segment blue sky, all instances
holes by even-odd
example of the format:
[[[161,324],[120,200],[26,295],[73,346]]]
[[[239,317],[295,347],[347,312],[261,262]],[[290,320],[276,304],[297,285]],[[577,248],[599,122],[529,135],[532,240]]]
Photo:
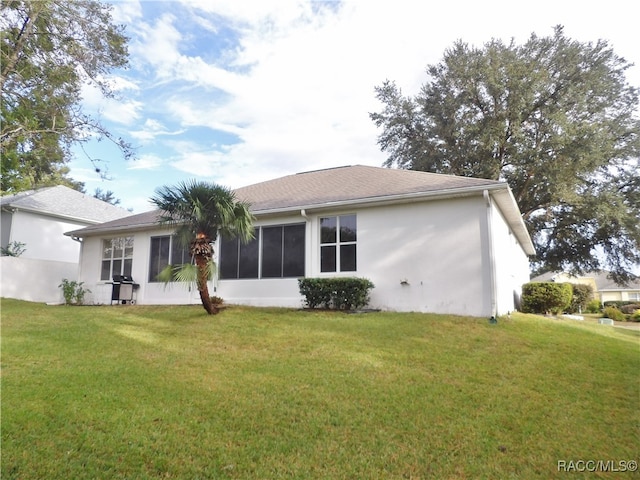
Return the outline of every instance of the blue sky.
[[[627,1],[615,0],[594,6],[580,1],[542,1],[526,3],[500,0],[431,2],[408,0],[354,0],[323,2],[303,0],[127,1],[112,1],[115,22],[126,25],[129,38],[130,69],[113,72],[111,83],[120,98],[106,101],[90,86],[83,91],[85,109],[101,119],[106,128],[136,145],[137,159],[127,161],[106,141],[86,145],[87,154],[102,160],[110,180],[102,181],[79,148],[71,165],[71,178],[85,182],[87,192],[112,190],[123,206],[139,213],[153,208],[149,201],[156,188],[196,177],[234,188],[298,172],[351,164],[382,166],[385,157],[376,144],[378,132],[368,113],[380,110],[373,88],[387,79],[396,81],[406,95],[414,95],[425,80],[425,66],[439,62],[445,49],[459,39],[478,46],[494,37],[524,43],[533,31],[540,36],[550,35],[555,24],[563,24],[567,35],[582,42],[606,39],[617,53],[636,65],[626,73],[631,85],[640,86],[640,33]]]

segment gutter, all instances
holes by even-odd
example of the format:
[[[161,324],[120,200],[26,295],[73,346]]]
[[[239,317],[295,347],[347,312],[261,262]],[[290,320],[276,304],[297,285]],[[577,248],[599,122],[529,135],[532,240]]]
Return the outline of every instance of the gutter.
[[[485,200],[486,208],[487,237],[489,252],[489,265],[490,287],[491,321],[495,321],[497,314],[497,292],[496,269],[494,250],[494,246],[492,230],[492,204],[491,197],[488,190],[486,188],[483,192],[483,196]]]
[[[67,232],[63,235],[72,237],[77,236],[80,232],[85,234],[81,237],[97,236],[107,234],[123,232],[132,232],[149,230],[150,227],[155,227],[168,229],[168,227],[160,225],[157,223],[143,223],[145,224],[131,225],[126,225],[105,229],[95,229],[84,232],[83,228]],[[100,224],[84,227],[86,228],[90,228],[94,226],[99,226]]]

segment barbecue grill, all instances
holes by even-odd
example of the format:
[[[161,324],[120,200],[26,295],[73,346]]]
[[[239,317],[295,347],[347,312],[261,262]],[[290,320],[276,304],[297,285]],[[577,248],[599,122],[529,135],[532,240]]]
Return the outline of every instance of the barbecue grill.
[[[113,275],[112,287],[111,304],[115,301],[122,304],[135,304],[134,294],[140,285],[134,282],[131,276],[123,275]]]

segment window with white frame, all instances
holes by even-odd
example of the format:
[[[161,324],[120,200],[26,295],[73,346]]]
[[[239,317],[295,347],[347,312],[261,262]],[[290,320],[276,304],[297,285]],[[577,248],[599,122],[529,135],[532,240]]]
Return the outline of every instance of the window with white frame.
[[[131,276],[132,272],[133,248],[134,241],[132,237],[117,237],[119,238],[104,239],[102,245],[102,252],[101,271],[100,280],[111,280],[114,275],[122,275]]]
[[[357,270],[357,251],[356,247],[357,239],[357,221],[355,213],[350,215],[345,215],[326,217],[320,217],[320,268],[321,272],[352,272]]]
[[[188,247],[181,245],[176,236],[165,235],[167,236],[161,236],[151,237],[150,242],[149,282],[158,282],[158,275],[163,269],[169,265],[181,265],[191,263],[191,259]]]

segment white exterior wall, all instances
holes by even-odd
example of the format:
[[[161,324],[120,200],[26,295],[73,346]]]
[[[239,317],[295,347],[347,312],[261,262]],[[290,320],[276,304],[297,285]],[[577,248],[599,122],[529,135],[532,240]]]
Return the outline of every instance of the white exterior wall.
[[[35,302],[52,303],[63,303],[64,299],[60,285],[65,278],[71,281],[77,280],[78,264],[74,262],[62,262],[5,256],[0,258],[0,296],[5,297]]]
[[[600,299],[602,303],[609,301],[628,301],[635,302],[640,301],[640,290],[630,290],[608,291],[600,291]]]
[[[491,203],[491,224],[493,251],[493,261],[495,266],[496,304],[496,315],[504,315],[518,309],[522,291],[522,285],[529,282],[530,271],[528,257],[524,251],[499,210],[494,203]]]
[[[254,225],[263,226],[306,222],[306,277],[354,276],[368,278],[375,284],[369,306],[386,310],[427,312],[488,317],[495,314],[503,314],[514,309],[514,294],[529,277],[528,260],[496,207],[488,209],[483,195],[371,207],[331,209],[261,219]],[[297,278],[280,279],[256,279],[216,280],[210,284],[210,293],[222,297],[227,303],[260,306],[279,306],[297,308],[303,306],[303,299],[299,293]],[[319,218],[343,214],[357,214],[357,272],[333,273],[320,273]],[[138,232],[134,234],[133,280],[141,285],[135,298],[141,304],[197,304],[201,301],[196,290],[190,291],[183,284],[148,283],[150,237],[169,234],[168,230],[158,229],[152,232]],[[87,297],[88,303],[110,303],[112,285],[99,279],[100,274],[102,239],[111,237],[87,237],[83,243],[80,279],[93,293]],[[492,277],[496,285],[496,294],[492,296]]]
[[[102,253],[102,240],[112,238],[130,236],[134,236],[133,251],[132,274],[133,281],[140,285],[134,294],[136,302],[144,304],[194,304],[201,303],[197,289],[189,290],[188,286],[180,283],[171,283],[167,285],[161,282],[148,282],[150,254],[150,240],[152,236],[170,235],[172,230],[162,229],[151,231],[108,235],[101,237],[87,237],[83,240],[80,267],[79,277],[92,292],[85,297],[85,303],[104,304],[111,304],[112,284],[107,280],[100,280]],[[210,283],[210,292],[213,296],[213,283]]]
[[[370,307],[388,310],[433,312],[469,315],[488,315],[490,311],[490,291],[486,242],[487,233],[482,196],[412,203],[372,208],[329,210],[307,214],[306,247],[307,266],[306,277],[358,276],[370,279],[376,286],[371,292]],[[357,272],[333,273],[320,273],[319,217],[354,213],[357,215]],[[303,306],[303,298],[299,295],[297,279],[218,280],[217,294],[230,303],[295,307]],[[256,226],[301,222],[305,220],[301,215],[260,222]],[[407,279],[408,285],[400,284]]]
[[[20,242],[25,244],[25,251],[20,258],[25,258],[77,263],[79,259],[80,244],[63,233],[87,226],[87,223],[70,222],[30,212],[17,210],[10,214],[3,212],[2,229],[6,229],[10,221],[10,228],[8,238],[6,238],[7,244],[13,242]],[[3,247],[6,236],[3,232]]]
[[[377,286],[372,290],[370,306],[387,310],[428,312],[467,315],[485,315],[489,308],[488,258],[485,253],[486,227],[483,223],[481,197],[472,197],[398,205],[358,212],[358,275],[369,279]]]

